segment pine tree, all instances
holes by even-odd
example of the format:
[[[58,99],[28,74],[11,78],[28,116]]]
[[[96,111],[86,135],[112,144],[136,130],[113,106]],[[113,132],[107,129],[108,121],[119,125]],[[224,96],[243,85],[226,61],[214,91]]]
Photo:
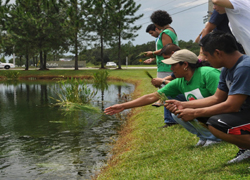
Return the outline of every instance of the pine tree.
[[[73,51],[72,51],[75,55],[75,70],[78,70],[78,55],[79,49],[83,48],[85,40],[88,39],[88,29],[89,31],[87,17],[90,13],[91,0],[80,0],[82,1],[76,0],[70,0],[66,2],[68,3],[67,13],[69,18],[67,22],[68,29],[67,31],[70,37],[70,41],[72,46],[73,46]]]
[[[112,31],[112,24],[110,21],[110,17],[112,13],[113,12],[109,11],[109,1],[107,0],[94,0],[92,6],[91,16],[88,21],[90,22],[89,24],[92,31],[96,33],[98,37],[92,39],[95,40],[99,40],[97,41],[98,47],[100,44],[101,54],[101,69],[105,68],[104,67],[104,46],[111,40],[113,32]]]
[[[111,22],[114,24],[112,25],[114,34],[114,39],[117,43],[118,47],[118,69],[121,69],[121,56],[120,58],[121,52],[121,41],[124,40],[135,40],[133,39],[139,35],[135,33],[141,28],[141,25],[133,25],[134,22],[143,16],[143,14],[136,16],[135,17],[135,13],[140,9],[141,5],[136,5],[136,1],[135,3],[134,0],[110,0],[109,5],[110,3],[109,10],[111,13],[112,11]]]

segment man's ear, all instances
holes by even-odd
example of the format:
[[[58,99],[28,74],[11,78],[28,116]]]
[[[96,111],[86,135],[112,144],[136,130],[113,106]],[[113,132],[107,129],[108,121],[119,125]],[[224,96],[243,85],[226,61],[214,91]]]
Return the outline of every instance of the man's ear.
[[[214,54],[214,56],[220,56],[218,57],[222,56],[222,55],[224,52],[218,49],[215,49]]]

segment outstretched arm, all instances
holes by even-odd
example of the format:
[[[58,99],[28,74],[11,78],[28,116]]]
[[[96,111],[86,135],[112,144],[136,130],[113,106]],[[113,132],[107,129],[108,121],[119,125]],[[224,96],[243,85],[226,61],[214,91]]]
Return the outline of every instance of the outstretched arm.
[[[213,4],[227,8],[231,9],[235,9],[234,8],[232,4],[229,0],[212,0]]]
[[[159,100],[159,97],[158,92],[153,93],[149,94],[148,94],[134,100],[121,104],[117,104],[109,107],[105,109],[104,113],[109,114],[107,115],[112,115],[123,111],[123,110],[132,108],[137,107],[144,106],[150,104]]]

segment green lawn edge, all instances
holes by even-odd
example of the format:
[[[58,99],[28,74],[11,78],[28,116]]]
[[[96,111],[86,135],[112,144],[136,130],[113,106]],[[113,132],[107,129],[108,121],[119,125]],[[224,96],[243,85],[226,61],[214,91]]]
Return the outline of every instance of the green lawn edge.
[[[143,107],[135,108],[132,110],[127,120],[121,129],[119,138],[113,145],[114,147],[112,151],[113,155],[99,174],[93,178],[98,180],[107,179],[127,180],[144,179],[204,179],[250,179],[249,161],[245,161],[237,164],[227,165],[226,162],[234,157],[238,150],[236,146],[224,142],[220,144],[209,147],[194,147],[198,140],[198,138],[188,132],[179,125],[161,129],[157,128],[163,125],[163,107],[156,108],[149,105]],[[135,98],[150,93],[155,92],[157,89],[152,86],[148,77],[142,69],[128,69],[126,70],[108,70],[110,75],[109,79],[129,82],[136,85],[135,92],[131,95]],[[27,71],[19,70],[21,79],[29,77],[45,77],[49,78],[58,76],[71,77],[90,78],[96,70],[81,70],[77,71],[71,70]],[[155,76],[156,70],[148,69],[149,73]],[[3,76],[4,71],[0,71],[0,76]]]

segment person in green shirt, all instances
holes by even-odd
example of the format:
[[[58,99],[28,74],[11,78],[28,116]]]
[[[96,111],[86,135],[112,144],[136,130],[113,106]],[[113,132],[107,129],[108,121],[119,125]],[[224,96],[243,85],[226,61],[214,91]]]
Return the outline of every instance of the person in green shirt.
[[[186,49],[182,49],[174,53],[169,59],[163,60],[163,63],[171,64],[171,68],[176,78],[170,82],[165,86],[161,89],[156,92],[146,95],[134,100],[121,104],[117,104],[106,108],[104,112],[109,115],[114,115],[112,114],[118,113],[126,109],[147,105],[159,100],[163,97],[169,96],[173,97],[173,98],[179,94],[183,94],[188,102],[195,99],[201,99],[210,96],[214,94],[217,88],[219,81],[220,71],[212,67],[202,66],[202,62],[198,60],[197,56],[192,52]],[[206,146],[214,144],[220,142],[221,140],[215,137],[205,126],[204,121],[200,122],[199,120],[206,120],[205,118],[195,119],[193,121],[185,122],[180,119],[176,118],[179,124],[186,128],[190,132],[196,135],[200,139],[196,145],[197,146]]]
[[[172,23],[172,19],[170,15],[165,11],[160,10],[156,10],[158,11],[153,12],[150,18],[151,18],[151,20],[158,29],[161,30],[161,31],[158,38],[156,42],[156,50],[154,51],[148,51],[146,55],[145,56],[151,57],[155,56],[156,57],[157,69],[157,77],[162,78],[166,77],[167,76],[166,72],[170,72],[170,65],[163,63],[162,60],[164,60],[163,56],[159,53],[161,53],[161,49],[167,44],[172,43],[178,46],[178,40],[177,35],[175,31],[170,25]]]

